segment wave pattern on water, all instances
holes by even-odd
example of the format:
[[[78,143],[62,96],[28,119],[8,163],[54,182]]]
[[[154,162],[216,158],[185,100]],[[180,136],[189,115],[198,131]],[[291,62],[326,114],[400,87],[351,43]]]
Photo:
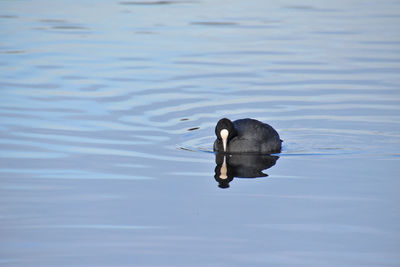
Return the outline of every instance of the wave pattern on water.
[[[46,266],[109,265],[216,265],[309,266],[338,266],[399,265],[398,172],[395,168],[400,158],[400,3],[395,1],[364,2],[358,1],[263,1],[159,0],[95,1],[31,1],[0,1],[0,238],[1,263]],[[284,141],[282,153],[269,159],[263,156],[219,158],[212,151],[215,125],[221,117],[236,119],[249,117],[264,121],[276,128]],[[231,165],[224,169],[223,162]]]
[[[238,118],[251,117],[265,121],[276,127],[285,141],[283,155],[313,155],[339,153],[378,153],[381,148],[391,154],[395,149],[387,144],[397,142],[400,117],[399,109],[400,95],[398,90],[400,66],[400,60],[395,49],[399,41],[394,37],[381,41],[379,27],[366,29],[360,22],[371,20],[397,21],[398,17],[374,18],[363,15],[356,24],[341,10],[311,6],[271,6],[282,12],[266,21],[253,10],[245,10],[240,16],[223,18],[217,20],[183,16],[175,21],[167,22],[162,18],[144,18],[137,29],[160,33],[137,43],[139,37],[127,33],[135,30],[135,26],[129,27],[107,42],[102,41],[110,30],[100,31],[93,18],[77,18],[73,21],[63,17],[25,17],[16,10],[1,14],[0,19],[27,34],[35,34],[41,42],[40,48],[34,44],[24,44],[17,38],[9,36],[0,48],[3,63],[9,70],[0,83],[3,88],[2,99],[0,103],[3,159],[56,158],[79,158],[83,155],[101,155],[110,157],[124,157],[133,161],[146,159],[160,161],[188,160],[177,148],[199,151],[212,151],[213,127],[220,117]],[[128,11],[133,11],[136,7],[145,11],[157,6],[168,8],[176,12],[193,8],[203,8],[204,3],[179,1],[127,1],[118,3]],[[288,22],[304,16],[311,16],[320,22],[327,14],[340,16],[345,29],[336,24],[324,29],[319,28],[305,29]],[[342,40],[347,46],[341,47],[330,41],[331,34]],[[272,22],[275,26],[262,33],[257,26],[263,26]],[[206,156],[197,154],[192,162],[202,162]],[[366,141],[372,136],[381,136],[372,145]],[[308,36],[319,36],[317,43],[309,43]],[[189,29],[187,38],[180,38],[179,33]],[[124,12],[121,18],[130,20],[131,12]],[[299,33],[287,35],[289,25]],[[171,27],[169,31],[160,26],[161,21]],[[155,43],[163,43],[163,47],[156,49]],[[104,12],[105,5],[100,5],[99,12]],[[217,38],[225,31],[225,39]],[[117,163],[109,160],[110,168]],[[371,55],[371,49],[381,51]],[[23,55],[9,51],[24,51]],[[53,32],[42,32],[45,27]],[[365,30],[376,34],[365,35]],[[37,23],[33,29],[28,23]],[[234,39],[231,30],[238,33]],[[254,28],[240,27],[251,24]]]

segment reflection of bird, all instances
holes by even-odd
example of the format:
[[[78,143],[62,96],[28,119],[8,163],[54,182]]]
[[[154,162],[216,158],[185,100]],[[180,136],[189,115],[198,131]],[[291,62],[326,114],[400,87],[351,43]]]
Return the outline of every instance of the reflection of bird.
[[[241,119],[232,122],[228,119],[224,118],[219,120],[216,126],[215,131],[217,138],[214,143],[214,151],[220,152],[239,153],[260,153],[264,154],[277,153],[281,152],[281,145],[282,141],[274,128],[269,125],[253,119]]]
[[[262,172],[264,170],[274,166],[279,157],[271,155],[251,154],[234,154],[228,155],[224,153],[216,153],[216,161],[215,174],[214,179],[219,183],[219,187],[223,188],[227,188],[234,177],[243,178],[249,178],[264,177],[269,175]]]

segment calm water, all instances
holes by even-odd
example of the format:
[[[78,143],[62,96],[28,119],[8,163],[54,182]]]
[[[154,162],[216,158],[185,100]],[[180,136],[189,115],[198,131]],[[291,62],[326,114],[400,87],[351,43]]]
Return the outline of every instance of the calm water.
[[[400,266],[400,179],[400,1],[394,1],[203,1],[16,1],[0,1],[0,265],[9,266],[258,266]],[[267,122],[276,128],[284,141],[284,149],[263,172],[269,177],[232,179],[228,188],[222,189],[214,177],[218,159],[212,152],[215,123],[224,116],[234,119],[250,117]],[[246,160],[235,158],[237,165]]]

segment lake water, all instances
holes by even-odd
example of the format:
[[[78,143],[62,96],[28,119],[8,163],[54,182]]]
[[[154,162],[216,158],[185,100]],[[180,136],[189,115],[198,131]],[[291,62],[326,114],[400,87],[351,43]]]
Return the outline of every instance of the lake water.
[[[202,1],[5,1],[0,4],[0,266],[385,266],[400,266],[400,1]],[[218,159],[212,151],[215,123],[222,117],[234,119],[249,117],[267,122],[276,128],[284,142],[283,150],[263,172],[269,176],[254,178],[235,178],[222,186],[215,178]],[[234,159],[239,164],[244,161],[241,157]]]

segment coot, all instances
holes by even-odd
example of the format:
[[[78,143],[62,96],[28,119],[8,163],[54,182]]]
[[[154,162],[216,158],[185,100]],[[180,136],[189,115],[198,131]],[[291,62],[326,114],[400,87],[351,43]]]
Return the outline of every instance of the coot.
[[[219,120],[216,126],[215,131],[217,138],[214,143],[214,151],[218,152],[239,153],[257,153],[264,154],[279,153],[281,150],[281,145],[282,141],[274,128],[267,124],[254,119],[249,119],[249,118],[232,121],[224,117],[223,119]]]

